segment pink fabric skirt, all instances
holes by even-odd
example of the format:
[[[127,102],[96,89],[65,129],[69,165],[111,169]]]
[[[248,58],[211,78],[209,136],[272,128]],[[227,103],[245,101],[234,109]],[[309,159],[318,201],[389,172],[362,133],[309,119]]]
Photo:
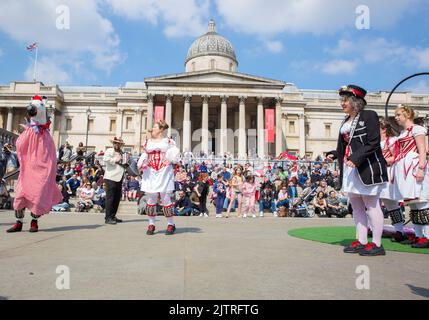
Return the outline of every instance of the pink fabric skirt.
[[[49,213],[52,207],[62,201],[62,195],[57,186],[56,181],[57,160],[56,155],[56,149],[52,138],[48,130],[44,130],[36,134],[33,128],[27,128],[19,137],[16,142],[17,154],[20,165],[20,172],[16,189],[16,196],[14,202],[14,210],[20,210],[25,208],[29,210],[35,215],[40,216]]]

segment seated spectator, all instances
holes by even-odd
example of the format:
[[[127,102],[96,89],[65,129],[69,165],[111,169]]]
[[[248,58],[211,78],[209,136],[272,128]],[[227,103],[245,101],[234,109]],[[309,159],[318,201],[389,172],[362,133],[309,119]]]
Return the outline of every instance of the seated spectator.
[[[227,167],[225,165],[222,170],[223,180],[225,181],[229,181],[231,178],[231,172],[229,172]]]
[[[192,191],[191,195],[190,195],[189,199],[191,203],[191,211],[193,215],[200,215],[200,201],[198,196],[196,192],[197,191]]]
[[[315,209],[315,213],[319,215],[321,217],[326,217],[327,215],[327,205],[324,192],[323,191],[319,191],[314,199],[313,204]]]
[[[95,185],[96,186],[96,190],[94,187],[94,182],[93,184],[93,188],[95,189],[94,199],[93,197],[93,203],[94,207],[98,206],[101,208],[100,212],[104,212],[105,208],[106,192],[106,185],[104,182],[101,186],[99,185]]]
[[[64,176],[64,170],[65,170],[63,165],[62,164],[58,164],[57,167],[56,182],[59,183],[62,179],[63,174]]]
[[[278,208],[282,207],[289,208],[289,198],[286,185],[283,185],[279,191],[278,196],[277,195],[276,207]]]
[[[193,183],[196,184],[198,179],[198,173],[196,171],[194,166],[192,166],[189,171],[188,174],[188,175]]]
[[[327,204],[327,215],[328,217],[332,217],[332,215],[342,218],[346,216],[348,212],[347,213],[347,208],[341,204],[341,202],[336,193],[333,189],[329,194],[329,196],[326,200]]]
[[[184,190],[180,190],[179,193],[179,198],[175,203],[174,211],[175,215],[180,216],[187,216],[191,215],[191,202],[187,196]]]
[[[136,201],[137,197],[137,194],[140,188],[140,184],[139,183],[134,176],[131,176],[127,186],[128,192],[128,201]]]
[[[81,185],[81,181],[78,179],[76,174],[72,174],[74,175],[66,182],[69,193],[73,196],[76,196],[77,190],[80,186]]]
[[[92,187],[90,182],[87,182],[84,187],[85,188],[82,188],[80,193],[80,197],[76,211],[79,212],[89,211],[93,206],[93,200],[95,195],[95,191]]]
[[[324,193],[326,199],[332,190],[333,191],[335,190],[327,184],[326,179],[325,181],[324,179],[320,181],[320,185],[319,186],[316,190],[317,193],[322,192]]]
[[[68,178],[66,179],[70,179],[73,175],[74,174],[74,170],[71,168],[70,164],[67,164],[63,174]]]
[[[70,206],[69,201],[70,196],[66,189],[62,184],[58,184],[58,187],[62,194],[63,198],[61,203],[56,205],[52,207],[52,211],[60,212],[64,212],[69,210]]]
[[[186,182],[187,177],[186,170],[182,167],[181,167],[175,176],[175,189],[176,191],[183,190],[183,186]]]
[[[259,204],[260,217],[264,217],[264,210],[269,209],[274,216],[277,216],[277,210],[275,200],[275,196],[272,185],[268,184],[267,184],[264,189],[262,189],[260,193]]]
[[[191,177],[187,175],[185,183],[181,186],[185,192],[188,197],[190,197],[191,193],[192,193],[195,186],[195,183],[191,181]]]

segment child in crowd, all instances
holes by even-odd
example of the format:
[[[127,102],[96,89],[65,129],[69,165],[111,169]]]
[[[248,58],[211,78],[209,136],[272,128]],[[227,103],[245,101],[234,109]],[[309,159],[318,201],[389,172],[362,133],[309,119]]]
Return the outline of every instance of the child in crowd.
[[[241,189],[244,197],[245,207],[243,215],[243,219],[244,218],[248,217],[246,215],[251,213],[253,218],[256,218],[256,211],[255,207],[256,199],[256,185],[254,176],[250,175],[249,174],[246,178],[246,182],[243,184]]]
[[[217,196],[215,201],[216,207],[216,218],[221,218],[222,216],[223,209],[223,205],[225,201],[226,193],[226,187],[223,180],[223,176],[222,174],[218,174],[216,183],[214,184],[213,191]]]

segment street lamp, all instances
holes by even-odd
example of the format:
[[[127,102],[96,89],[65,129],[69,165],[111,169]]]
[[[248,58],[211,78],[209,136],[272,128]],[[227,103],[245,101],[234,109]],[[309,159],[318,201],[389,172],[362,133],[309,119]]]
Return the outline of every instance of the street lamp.
[[[88,150],[87,152],[88,144],[88,139],[89,127],[89,123],[90,117],[92,112],[90,108],[88,107],[87,111],[86,109],[87,121],[86,138],[85,154],[88,155]]]

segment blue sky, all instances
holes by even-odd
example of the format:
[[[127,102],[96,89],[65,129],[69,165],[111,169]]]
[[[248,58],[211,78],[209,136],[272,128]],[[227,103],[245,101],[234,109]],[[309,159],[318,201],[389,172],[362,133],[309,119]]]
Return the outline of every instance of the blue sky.
[[[25,0],[19,1],[1,0],[0,8],[0,84],[32,79],[34,54],[25,50],[25,46],[35,41],[39,42],[38,79],[46,84],[122,86],[128,81],[143,81],[145,77],[184,72],[184,61],[189,47],[198,36],[206,32],[209,19],[215,19],[217,31],[231,41],[236,51],[240,72],[291,82],[303,89],[336,89],[343,84],[356,83],[371,91],[388,90],[404,77],[418,72],[429,71],[429,0],[350,0],[346,1],[334,0],[120,0]],[[429,93],[429,76],[416,79],[405,84],[401,89]],[[368,23],[369,29],[357,29],[356,20]],[[364,11],[356,10],[361,5]]]

